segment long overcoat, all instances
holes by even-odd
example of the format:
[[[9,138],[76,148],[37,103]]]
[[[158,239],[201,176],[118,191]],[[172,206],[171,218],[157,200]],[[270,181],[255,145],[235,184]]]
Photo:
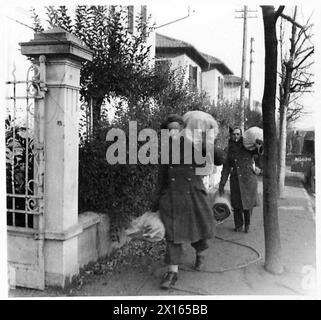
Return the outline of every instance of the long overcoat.
[[[242,138],[237,142],[230,140],[229,143],[227,153],[227,159],[224,164],[221,175],[220,186],[224,187],[230,175],[231,204],[233,208],[246,210],[258,206],[259,202],[257,190],[257,177],[253,167],[254,159],[253,160],[254,155],[258,153],[257,149],[253,151],[247,150],[243,145]]]
[[[201,176],[195,174],[196,164],[171,164],[167,165],[163,164],[160,167],[158,178],[158,185],[154,197],[154,204],[152,210],[159,210],[161,218],[164,224],[166,232],[166,239],[175,243],[194,242],[203,239],[209,239],[213,237],[215,232],[214,227],[213,211],[209,203],[208,195]],[[219,164],[219,159],[217,159],[215,165],[222,164],[223,160]]]

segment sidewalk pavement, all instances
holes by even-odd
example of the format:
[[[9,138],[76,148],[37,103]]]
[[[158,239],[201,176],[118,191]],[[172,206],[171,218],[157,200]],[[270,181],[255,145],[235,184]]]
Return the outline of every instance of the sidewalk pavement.
[[[135,268],[128,266],[108,277],[104,275],[97,276],[91,281],[83,285],[79,290],[75,290],[62,294],[54,290],[48,289],[43,292],[32,290],[22,289],[10,290],[10,296],[139,296],[166,296],[215,295],[277,295],[288,296],[299,295],[315,297],[316,291],[315,279],[316,275],[316,243],[315,218],[313,198],[308,195],[302,184],[303,175],[287,171],[285,197],[278,201],[279,211],[279,220],[284,271],[282,275],[274,275],[264,270],[264,239],[262,197],[261,195],[261,206],[254,209],[252,219],[250,233],[246,234],[242,232],[235,233],[233,229],[234,225],[232,215],[217,227],[217,237],[233,241],[243,245],[225,241],[216,238],[212,240],[208,253],[205,272],[193,271],[194,253],[190,246],[186,246],[184,263],[179,273],[179,279],[174,289],[165,291],[159,288],[160,279],[166,268],[164,264],[159,262]],[[262,196],[262,179],[259,178],[259,192]],[[259,252],[261,259],[257,261]]]

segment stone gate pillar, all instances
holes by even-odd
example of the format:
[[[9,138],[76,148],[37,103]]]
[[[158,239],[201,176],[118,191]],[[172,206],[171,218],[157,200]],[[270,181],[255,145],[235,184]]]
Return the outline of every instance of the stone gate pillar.
[[[92,61],[92,51],[85,47],[80,40],[61,28],[57,27],[42,33],[36,33],[33,40],[21,44],[21,54],[38,59],[40,55],[44,55],[46,60],[46,83],[48,90],[45,96],[45,206],[44,214],[45,230],[44,258],[45,272],[45,285],[64,287],[79,271],[78,260],[78,235],[81,229],[78,225],[78,147],[79,135],[78,131],[80,75],[81,62],[85,60]]]

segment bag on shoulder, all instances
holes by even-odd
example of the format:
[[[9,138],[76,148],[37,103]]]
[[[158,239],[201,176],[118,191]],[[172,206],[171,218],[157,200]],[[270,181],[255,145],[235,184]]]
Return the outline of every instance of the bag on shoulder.
[[[251,151],[253,151],[256,147],[256,139],[263,141],[263,131],[261,128],[257,127],[251,127],[244,132],[243,137],[243,144],[245,148]]]

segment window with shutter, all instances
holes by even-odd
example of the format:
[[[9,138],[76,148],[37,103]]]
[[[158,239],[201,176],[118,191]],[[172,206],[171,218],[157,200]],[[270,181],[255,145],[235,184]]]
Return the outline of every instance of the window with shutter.
[[[189,86],[191,92],[193,89],[193,66],[191,65],[189,65]]]
[[[217,96],[218,100],[222,100],[223,98],[223,92],[224,82],[223,78],[219,77],[218,78],[218,91]]]
[[[197,66],[195,66],[189,65],[189,83],[190,91],[196,91],[197,89]]]
[[[195,67],[197,66],[193,67],[193,90],[196,91],[197,91],[197,72],[198,74],[197,69],[197,67]]]

